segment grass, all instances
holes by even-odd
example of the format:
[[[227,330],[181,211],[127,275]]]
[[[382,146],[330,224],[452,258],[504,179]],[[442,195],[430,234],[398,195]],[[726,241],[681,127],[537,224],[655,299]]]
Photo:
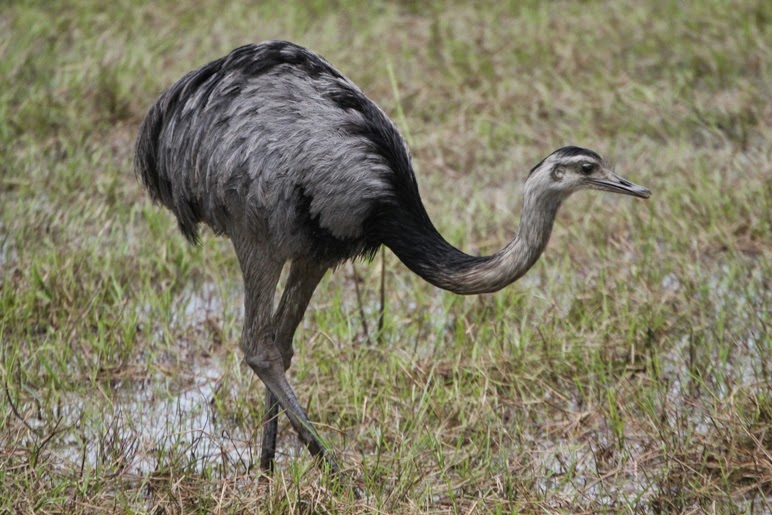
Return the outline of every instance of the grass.
[[[772,340],[769,335],[772,172],[771,7],[761,0],[689,2],[487,2],[476,6],[450,2],[261,2],[258,7],[210,1],[150,2],[71,0],[59,3],[13,1],[0,12],[0,494],[0,512],[282,512],[359,513],[661,512],[772,513]],[[553,149],[569,143],[590,147],[615,160],[621,174],[654,190],[649,202],[589,193],[576,195],[562,208],[547,253],[523,280],[494,295],[458,297],[426,285],[386,252],[386,316],[381,343],[371,342],[378,319],[380,264],[356,265],[360,298],[351,264],[325,278],[298,333],[290,379],[320,431],[369,496],[363,502],[316,467],[284,420],[280,424],[280,459],[273,480],[263,480],[257,467],[263,389],[241,358],[237,345],[243,301],[236,260],[228,242],[207,232],[200,250],[187,246],[168,213],[150,203],[130,169],[132,146],[140,120],[160,91],[189,70],[243,43],[272,38],[290,39],[316,50],[354,79],[409,135],[424,203],[443,235],[468,252],[491,253],[512,236],[527,170]]]

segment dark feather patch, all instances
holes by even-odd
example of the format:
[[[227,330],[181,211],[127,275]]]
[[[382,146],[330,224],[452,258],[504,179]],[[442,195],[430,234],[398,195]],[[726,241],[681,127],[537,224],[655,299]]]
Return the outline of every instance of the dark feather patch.
[[[365,114],[368,110],[368,104],[370,101],[361,93],[345,85],[341,85],[340,87],[329,92],[323,95],[337,106],[342,109],[351,109]]]
[[[296,203],[298,215],[296,230],[305,232],[307,237],[312,243],[312,248],[308,251],[318,261],[335,265],[348,259],[362,256],[367,259],[371,259],[377,251],[381,244],[377,238],[339,238],[335,236],[327,229],[320,225],[319,216],[313,216],[311,212],[312,196],[309,195],[299,186],[296,190]]]

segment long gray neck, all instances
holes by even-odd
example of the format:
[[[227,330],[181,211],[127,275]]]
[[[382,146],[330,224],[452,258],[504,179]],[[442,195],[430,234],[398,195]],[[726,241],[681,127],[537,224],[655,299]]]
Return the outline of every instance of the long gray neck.
[[[490,256],[478,257],[467,255],[448,243],[436,230],[428,219],[419,221],[411,227],[402,226],[401,237],[383,240],[410,269],[435,286],[460,294],[474,294],[494,292],[512,283],[526,273],[539,258],[548,243],[555,218],[560,205],[560,199],[544,197],[527,188],[519,227],[514,239],[500,251]]]

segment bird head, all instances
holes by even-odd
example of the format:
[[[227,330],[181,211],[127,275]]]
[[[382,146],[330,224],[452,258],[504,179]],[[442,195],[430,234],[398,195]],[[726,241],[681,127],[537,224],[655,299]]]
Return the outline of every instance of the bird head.
[[[574,192],[585,189],[593,189],[628,195],[645,199],[650,197],[651,191],[644,187],[635,184],[616,174],[608,164],[594,151],[579,147],[569,146],[558,149],[543,160],[532,169],[526,182],[526,190],[546,194],[559,200],[564,199]]]

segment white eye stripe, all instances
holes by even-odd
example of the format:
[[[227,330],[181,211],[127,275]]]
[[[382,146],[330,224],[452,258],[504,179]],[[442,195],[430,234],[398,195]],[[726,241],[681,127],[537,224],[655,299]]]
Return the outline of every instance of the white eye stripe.
[[[531,170],[531,172],[546,169],[552,169],[558,166],[563,166],[567,167],[580,166],[585,163],[587,163],[593,166],[592,172],[593,171],[602,166],[602,160],[595,156],[585,154],[581,154],[570,156],[561,156],[557,154],[554,154],[549,156]]]
[[[555,164],[566,165],[572,165],[582,163],[590,163],[595,165],[599,164],[597,160],[591,156],[583,155],[576,155],[578,156],[564,157],[551,157],[546,160],[544,164],[555,165]]]
[[[580,156],[575,156],[568,158],[562,159],[559,161],[565,164],[583,163],[587,163],[596,164],[596,160],[590,156],[578,155]]]

